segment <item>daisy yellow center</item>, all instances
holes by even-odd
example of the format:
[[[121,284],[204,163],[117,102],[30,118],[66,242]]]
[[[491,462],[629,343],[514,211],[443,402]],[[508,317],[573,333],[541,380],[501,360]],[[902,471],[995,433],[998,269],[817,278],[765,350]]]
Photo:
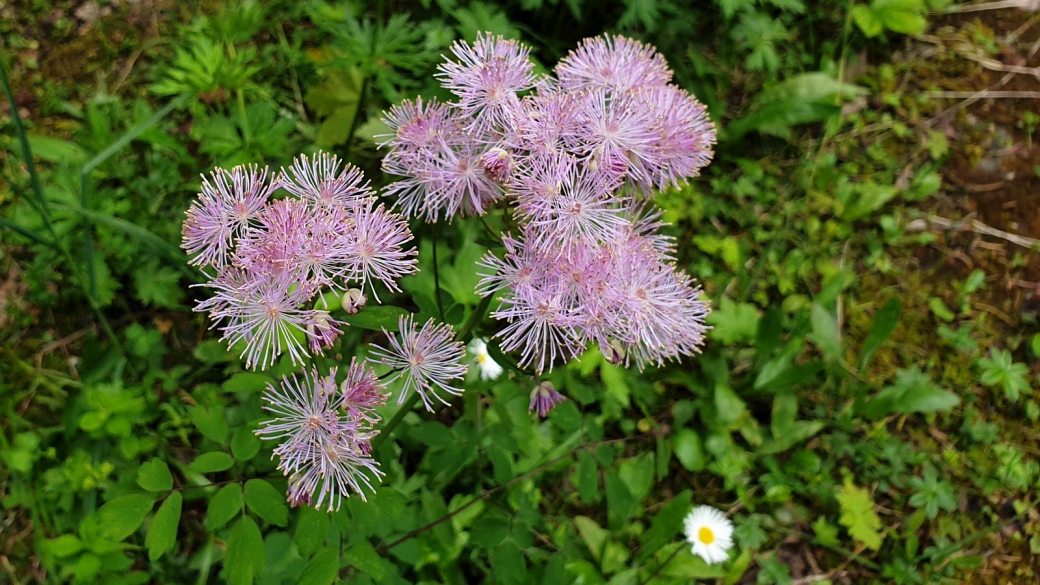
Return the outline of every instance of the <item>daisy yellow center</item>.
[[[708,527],[701,527],[698,532],[698,539],[704,544],[708,545],[712,544],[715,540],[715,536],[712,530]]]
[[[482,364],[486,362],[486,356],[482,354],[479,354],[477,358],[478,363]]]

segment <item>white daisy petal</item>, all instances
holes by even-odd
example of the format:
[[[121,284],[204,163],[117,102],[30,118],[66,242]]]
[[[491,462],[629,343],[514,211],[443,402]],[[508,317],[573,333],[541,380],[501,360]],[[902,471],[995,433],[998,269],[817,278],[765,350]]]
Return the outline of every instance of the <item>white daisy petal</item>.
[[[733,546],[733,523],[725,517],[721,511],[709,506],[700,506],[693,509],[684,519],[684,531],[687,539],[692,545],[692,554],[700,556],[709,564],[721,563],[729,558],[728,552]]]
[[[489,354],[485,340],[478,338],[474,338],[470,343],[468,347],[476,362],[480,373],[481,379],[486,380],[494,380],[503,373],[503,367],[494,360]]]

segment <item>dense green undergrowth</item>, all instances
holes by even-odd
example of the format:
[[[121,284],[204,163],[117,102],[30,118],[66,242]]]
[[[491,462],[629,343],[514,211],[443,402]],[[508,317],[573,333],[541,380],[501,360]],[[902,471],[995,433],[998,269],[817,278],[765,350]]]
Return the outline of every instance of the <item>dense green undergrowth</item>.
[[[14,582],[135,583],[661,583],[959,583],[995,548],[1022,557],[1040,553],[1035,496],[1040,479],[1036,447],[1036,372],[1025,365],[1040,355],[1034,315],[999,324],[972,301],[997,283],[982,270],[954,272],[920,254],[936,237],[907,227],[940,189],[948,139],[920,122],[936,105],[901,88],[889,56],[905,34],[922,33],[931,6],[917,0],[805,4],[799,0],[689,2],[543,0],[491,3],[426,2],[252,3],[157,10],[158,36],[119,23],[131,8],[115,4],[85,32],[43,0],[17,17],[68,45],[92,38],[111,67],[140,50],[131,78],[113,90],[103,69],[97,84],[41,76],[33,45],[15,26],[3,29],[5,75],[16,74],[3,136],[2,184],[5,327],[0,383],[4,579]],[[543,420],[529,415],[526,379],[512,374],[488,382],[470,372],[464,396],[435,414],[408,412],[374,453],[387,477],[366,502],[354,496],[337,512],[288,507],[270,447],[255,437],[264,386],[299,368],[285,359],[266,371],[250,372],[192,310],[202,278],[178,247],[184,213],[211,167],[260,162],[280,167],[299,153],[328,149],[361,167],[376,186],[384,184],[374,137],[385,131],[379,113],[405,97],[446,95],[431,74],[454,39],[472,39],[480,30],[522,39],[546,71],[583,37],[617,31],[657,45],[676,73],[676,82],[704,101],[720,132],[714,163],[690,185],[657,193],[684,268],[699,279],[713,308],[710,338],[702,356],[640,373],[609,364],[596,349],[547,376],[568,399]],[[488,250],[484,229],[502,220],[498,209],[483,221],[457,219],[449,228],[414,223],[421,272],[405,281],[393,303],[422,313],[439,302],[449,324],[484,323],[473,264]],[[736,524],[735,545],[727,562],[711,566],[691,554],[681,532],[683,515],[698,503],[722,508]],[[398,313],[361,312],[319,367],[348,364]],[[877,64],[848,74],[853,54]],[[1025,562],[1007,578],[1036,579]],[[381,410],[385,421],[397,418],[393,403]],[[863,130],[881,125],[891,130],[878,137]]]

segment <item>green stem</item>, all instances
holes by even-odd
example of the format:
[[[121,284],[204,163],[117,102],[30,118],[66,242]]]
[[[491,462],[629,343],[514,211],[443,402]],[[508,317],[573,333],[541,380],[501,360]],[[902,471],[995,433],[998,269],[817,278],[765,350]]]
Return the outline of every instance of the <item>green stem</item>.
[[[437,231],[435,228],[433,231],[432,243],[433,247],[433,269],[435,285],[435,299],[440,319],[441,322],[445,322],[445,315],[443,307],[443,303],[441,297],[441,289],[439,276],[438,245]]]
[[[395,414],[380,431],[380,434],[375,437],[371,443],[372,450],[375,451],[383,444],[394,430],[413,409],[415,405],[419,402],[421,395],[417,392],[413,391],[411,395],[401,406]]]

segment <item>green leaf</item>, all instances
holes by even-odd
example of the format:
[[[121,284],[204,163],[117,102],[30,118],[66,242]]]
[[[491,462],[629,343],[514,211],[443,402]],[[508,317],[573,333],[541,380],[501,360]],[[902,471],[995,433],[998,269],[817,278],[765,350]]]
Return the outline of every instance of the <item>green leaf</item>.
[[[609,532],[601,527],[593,519],[583,516],[575,516],[574,523],[582,539],[588,548],[594,559],[599,562],[609,536]]]
[[[145,545],[148,549],[149,560],[153,562],[159,559],[166,551],[170,550],[176,541],[177,531],[182,509],[183,495],[178,491],[170,494],[161,504],[150,525],[145,541]]]
[[[759,315],[755,305],[743,303],[735,303],[727,297],[721,297],[718,308],[708,315],[707,322],[713,326],[710,334],[712,338],[724,344],[732,344],[742,341],[749,341],[755,338],[757,331]]]
[[[208,408],[204,406],[200,405],[193,407],[190,411],[190,417],[193,423],[204,436],[215,442],[223,444],[227,441],[228,435],[228,426],[226,420],[224,406],[216,404]]]
[[[497,580],[507,585],[518,585],[527,582],[527,566],[521,550],[512,540],[503,543],[489,551],[489,557]]]
[[[824,121],[841,111],[840,102],[865,93],[865,88],[839,81],[829,74],[822,72],[811,72],[793,76],[763,91],[753,100],[751,113],[730,122],[725,129],[726,140],[735,140],[749,132],[758,131],[783,137],[787,135],[791,126]]]
[[[898,33],[914,35],[923,33],[928,23],[923,15],[927,12],[927,8],[922,0],[873,0],[871,8],[872,13],[883,25],[886,29]]]
[[[382,580],[386,575],[386,569],[383,564],[382,558],[367,540],[360,540],[348,548],[344,553],[344,559],[352,566],[365,573],[378,582]]]
[[[242,516],[233,528],[227,543],[227,552],[225,560],[225,575],[230,585],[251,585],[256,577],[262,572],[265,562],[265,551],[262,535],[255,521],[250,516]]]
[[[746,407],[745,403],[728,385],[722,384],[716,384],[714,391],[714,401],[717,417],[716,423],[725,428],[730,428],[739,421],[746,411]]]
[[[839,542],[838,537],[838,528],[829,523],[824,516],[819,516],[817,520],[811,525],[818,540],[823,546],[838,546]]]
[[[578,455],[577,484],[580,500],[586,504],[592,504],[598,502],[600,498],[599,482],[596,463],[592,456],[586,451],[581,451]]]
[[[44,545],[46,550],[56,557],[61,558],[76,554],[84,549],[84,544],[76,535],[66,534],[46,541]]]
[[[870,7],[862,5],[856,5],[852,7],[851,16],[857,26],[869,39],[877,36],[884,32],[884,24],[878,17]]]
[[[938,412],[950,410],[960,402],[959,397],[952,392],[941,389],[934,385],[929,377],[915,367],[910,370],[897,370],[896,383],[881,390],[862,407],[862,415],[869,418],[880,418],[893,413],[905,414]]]
[[[240,461],[248,461],[257,455],[261,448],[261,441],[249,427],[239,427],[235,432],[231,441],[231,450],[234,458]]]
[[[297,523],[294,535],[294,539],[302,556],[307,556],[319,550],[327,540],[330,522],[329,515],[310,506],[305,506],[300,509],[297,518]]]
[[[245,502],[250,511],[256,514],[268,522],[280,526],[286,526],[288,522],[288,507],[285,501],[285,495],[275,488],[266,480],[258,479],[252,479],[245,482]]]
[[[230,468],[234,465],[234,458],[230,455],[224,452],[217,451],[200,454],[189,466],[190,470],[200,473],[212,473],[226,470]]]
[[[880,548],[883,536],[880,531],[883,525],[880,519],[874,511],[874,504],[866,489],[857,487],[848,478],[837,496],[841,511],[839,522],[846,527],[852,537],[869,548],[876,551]]]
[[[222,390],[229,392],[259,392],[265,390],[270,385],[274,385],[275,381],[269,376],[264,374],[249,372],[242,372],[234,375],[222,384]]]
[[[86,151],[76,143],[62,139],[42,135],[28,134],[27,138],[33,155],[48,162],[77,166],[86,161],[87,157]]]
[[[620,479],[617,470],[605,470],[604,477],[604,484],[608,507],[608,521],[613,528],[627,524],[635,510],[637,502],[625,483]]]
[[[837,361],[841,359],[842,353],[841,343],[837,320],[832,312],[819,304],[813,303],[811,310],[812,336],[814,341],[828,360]]]
[[[695,472],[701,471],[707,466],[707,460],[700,437],[696,432],[690,429],[683,428],[675,432],[673,436],[673,445],[674,453],[681,463],[687,470]]]
[[[335,548],[330,547],[323,549],[314,555],[301,574],[297,582],[301,585],[330,585],[336,580],[340,567],[339,551]]]
[[[651,523],[650,527],[642,537],[638,559],[643,560],[659,551],[665,544],[672,542],[676,534],[682,531],[684,518],[690,509],[692,496],[690,490],[685,490],[674,497],[658,510]]]
[[[219,490],[209,502],[205,522],[206,529],[215,530],[223,526],[241,512],[243,505],[243,494],[241,485],[237,483],[229,483]]]
[[[99,536],[112,541],[122,541],[136,531],[152,508],[154,503],[154,498],[148,495],[130,494],[113,499],[102,506],[98,511]]]
[[[142,488],[148,491],[157,492],[167,491],[172,489],[173,481],[171,473],[166,463],[158,458],[154,458],[149,462],[144,463],[138,468],[137,479],[137,484]]]
[[[354,315],[345,315],[342,320],[353,326],[371,330],[380,330],[385,329],[390,332],[399,332],[399,317],[406,316],[411,312],[399,307],[387,305],[376,305],[374,306],[367,306]]]
[[[860,352],[860,372],[864,371],[878,350],[893,332],[898,322],[901,310],[901,302],[899,298],[894,296],[887,301],[878,311],[875,317],[871,328],[864,342]]]

